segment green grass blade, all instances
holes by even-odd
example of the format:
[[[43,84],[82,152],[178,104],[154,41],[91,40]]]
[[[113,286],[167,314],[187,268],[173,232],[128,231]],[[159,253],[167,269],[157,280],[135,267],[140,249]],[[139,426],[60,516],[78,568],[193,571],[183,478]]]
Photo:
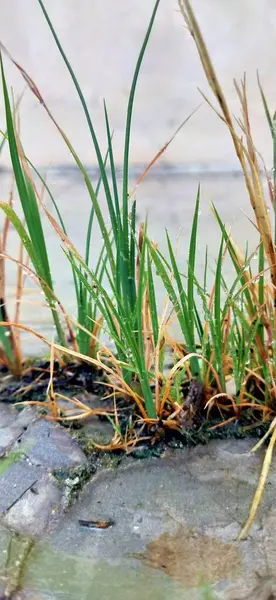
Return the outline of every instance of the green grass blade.
[[[103,158],[101,152],[98,141],[88,109],[84,96],[73,69],[64,51],[42,0],[38,0],[50,30],[52,34],[58,49],[70,74],[80,100],[86,119],[88,126],[95,150],[104,188],[109,210],[111,220],[113,228],[113,234],[116,235],[116,223],[114,209],[108,180]]]
[[[110,164],[111,174],[113,190],[114,204],[116,217],[116,221],[118,228],[118,234],[120,234],[122,229],[121,218],[121,213],[119,203],[119,195],[118,191],[116,170],[114,157],[112,140],[112,136],[110,128],[108,113],[105,100],[104,102],[104,109],[106,130],[107,134],[108,148],[109,160]]]
[[[62,341],[64,346],[66,343],[64,334],[61,328],[59,320],[58,315],[55,309],[55,298],[53,297],[52,288],[49,287],[48,283],[41,274],[40,269],[40,264],[37,260],[36,252],[31,239],[28,234],[16,213],[8,203],[0,202],[0,207],[8,217],[11,222],[16,230],[28,254],[37,274],[39,278],[40,284],[52,311],[53,318],[57,332],[58,336]]]
[[[149,247],[149,251],[156,268],[157,276],[158,274],[161,278],[170,300],[172,304],[179,319],[180,325],[186,342],[186,336],[185,321],[182,320],[182,312],[180,304],[178,298],[166,269],[163,264],[162,257],[158,250],[153,247],[149,241],[148,243]]]
[[[26,160],[40,180],[43,186],[47,192],[56,212],[60,225],[65,234],[67,235],[65,224],[58,206],[56,201],[45,179],[38,170],[32,162],[25,156]]]
[[[40,264],[41,274],[42,276],[42,269],[44,277],[47,282],[52,287],[51,277],[43,232],[35,194],[30,182],[25,176],[21,164],[18,152],[11,109],[9,99],[3,67],[2,56],[1,58],[1,69],[3,89],[8,135],[10,154],[15,178],[19,195],[27,225],[34,248],[37,254],[37,260]]]
[[[203,339],[204,331],[202,323],[196,303],[194,303],[194,313],[195,325],[197,332],[198,338],[201,345]]]
[[[157,346],[159,335],[159,331],[158,314],[156,300],[155,289],[152,271],[151,260],[150,254],[148,249],[147,256],[147,261],[148,283],[149,303],[150,309],[151,319],[153,334],[153,338],[155,347]]]
[[[235,250],[232,244],[226,229],[214,205],[212,205],[212,208],[223,235],[224,240],[227,245],[227,248],[233,264],[242,285],[246,285],[246,281],[245,277],[241,274],[241,270],[239,264]],[[251,315],[255,313],[255,308],[251,296],[250,292],[246,287],[245,294],[248,310]]]
[[[207,293],[207,282],[208,264],[208,247],[206,244],[205,254],[204,271],[204,277],[203,282],[204,292]]]
[[[156,0],[147,30],[137,61],[128,100],[125,134],[124,150],[123,169],[123,203],[122,207],[123,213],[123,245],[124,243],[123,253],[126,261],[128,262],[129,250],[128,243],[129,245],[128,201],[129,168],[129,160],[130,142],[132,118],[134,101],[136,88],[141,66],[152,29],[156,14],[160,1],[161,0]],[[134,278],[134,273],[129,272],[129,277]]]
[[[111,269],[115,274],[115,264],[110,237],[101,208],[94,189],[89,177],[88,173],[78,155],[67,137],[64,132],[60,132],[79,169],[82,174],[90,197],[95,211],[100,228],[102,236],[106,246],[106,249]]]
[[[274,136],[274,133],[273,120],[270,113],[266,99],[263,89],[261,85],[259,77],[258,78],[258,84],[261,95],[261,97],[263,104],[267,121],[270,128],[272,137]]]
[[[30,258],[30,259],[34,266],[35,270],[39,270],[39,267],[36,262],[36,256],[32,241],[29,236],[20,219],[17,215],[14,210],[9,203],[4,202],[0,202],[0,207],[9,219],[16,230]]]
[[[6,357],[7,357],[10,364],[10,365],[14,366],[15,364],[15,359],[12,345],[11,340],[11,334],[9,326],[0,325],[0,344],[2,347]],[[1,305],[0,303],[0,319],[2,322],[6,321],[6,313],[5,308],[2,303]],[[1,303],[3,299],[0,299]]]
[[[156,418],[156,411],[152,393],[150,386],[146,368],[145,359],[143,324],[143,300],[145,289],[145,278],[146,256],[146,240],[144,237],[142,248],[140,255],[140,276],[138,284],[137,297],[137,311],[136,313],[137,317],[138,339],[138,345],[140,358],[141,370],[140,384],[143,392],[147,413],[150,418]]]
[[[31,181],[26,177],[22,168],[17,146],[16,137],[14,129],[13,120],[2,60],[2,55],[0,55],[1,72],[8,136],[10,154],[16,183],[21,203],[26,221],[32,244],[32,252],[30,257],[38,274],[46,283],[48,287],[43,289],[51,308],[54,321],[60,343],[65,345],[66,341],[63,333],[55,306],[55,300],[49,290],[53,290],[53,286],[44,236],[38,207],[35,193]]]
[[[169,252],[173,274],[177,285],[179,295],[181,311],[182,312],[181,319],[184,329],[182,328],[184,334],[185,342],[187,346],[188,352],[196,352],[196,347],[194,333],[194,307],[193,287],[194,283],[189,282],[190,278],[194,279],[194,269],[191,263],[193,270],[188,272],[188,287],[190,294],[190,299],[193,303],[190,307],[189,304],[189,299],[187,294],[184,289],[180,273],[170,239],[168,233],[166,233]],[[200,373],[201,371],[199,361],[197,357],[192,357],[190,363],[192,373],[195,378],[200,377]],[[192,262],[193,262],[193,257],[191,257]],[[177,314],[178,318],[179,320],[179,314]]]
[[[136,299],[136,285],[135,281],[136,259],[135,261],[136,253],[136,239],[135,235],[136,225],[136,201],[134,201],[131,208],[130,223],[130,244],[129,267],[128,282],[129,290],[130,310],[134,310]],[[147,224],[145,227],[143,234],[144,236],[146,230]]]
[[[131,87],[129,97],[127,111],[127,115],[125,133],[124,155],[123,168],[123,215],[124,223],[123,227],[126,236],[128,228],[128,221],[127,217],[128,213],[128,179],[129,161],[130,139],[132,118],[134,101],[136,88],[140,70],[148,42],[150,37],[156,14],[160,1],[161,0],[156,0],[147,30],[138,58],[136,65]]]
[[[118,310],[115,306],[107,291],[100,280],[90,268],[88,268],[84,261],[80,265],[85,272],[85,276],[80,267],[76,266],[78,272],[78,276],[93,298],[102,314],[107,322],[111,338],[115,340],[115,343],[119,342],[121,356],[121,360],[124,359],[127,363],[128,355],[128,347],[135,355],[135,360],[140,361],[139,352],[135,344],[135,337],[128,318],[124,312],[124,307],[119,298]],[[114,321],[114,318],[117,323],[119,323],[122,331],[122,339],[118,336]],[[112,276],[106,271],[109,281],[112,285]],[[124,344],[124,335],[127,340],[128,345]],[[70,261],[70,254],[65,252]],[[90,278],[92,283],[87,279]],[[122,350],[123,352],[123,359],[122,356]]]
[[[194,287],[195,265],[197,238],[198,221],[200,200],[200,187],[198,187],[198,191],[196,201],[191,233],[189,250],[188,269],[187,296],[187,303],[189,324],[192,347],[194,352],[195,344],[194,330],[195,326],[194,299]]]
[[[221,298],[221,281],[222,269],[223,247],[223,235],[222,237],[218,257],[216,271],[215,283],[214,306],[214,313],[215,335],[213,340],[216,356],[217,366],[217,370],[219,374],[222,387],[223,391],[225,390],[225,383],[223,371],[223,349],[222,326],[222,321]]]
[[[265,299],[264,294],[264,275],[260,275],[258,281],[258,294],[260,307],[263,307]],[[258,266],[258,273],[263,273],[264,271],[264,247],[262,242],[261,242],[259,247]],[[260,321],[259,332],[260,337],[263,344],[264,344],[265,339],[264,338],[264,327],[262,321]]]
[[[86,236],[85,257],[85,261],[88,266],[89,263],[90,247],[91,243],[91,239],[93,222],[95,213],[95,209],[93,205],[92,205],[90,213],[89,218]],[[98,196],[100,189],[102,181],[102,177],[101,172],[96,186],[95,193],[95,194],[98,199]],[[109,154],[109,149],[108,149],[105,156],[104,163],[104,168],[106,168],[106,166]]]

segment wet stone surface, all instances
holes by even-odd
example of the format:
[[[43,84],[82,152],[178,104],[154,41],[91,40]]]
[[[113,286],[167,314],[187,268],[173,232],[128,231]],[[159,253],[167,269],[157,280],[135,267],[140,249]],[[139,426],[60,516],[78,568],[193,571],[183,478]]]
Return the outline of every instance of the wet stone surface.
[[[248,454],[253,445],[252,440],[232,441],[212,442],[208,445],[167,454],[164,458],[141,461],[127,460],[122,467],[97,474],[86,487],[76,504],[71,508],[57,528],[44,538],[53,550],[84,560],[101,560],[110,564],[139,570],[142,564],[153,572],[163,573],[190,593],[185,598],[203,598],[198,591],[202,582],[211,586],[214,599],[238,600],[245,598],[271,600],[274,596],[265,595],[267,589],[273,589],[276,560],[275,540],[276,532],[276,511],[274,504],[276,487],[275,466],[274,462],[262,504],[248,539],[237,543],[237,537],[247,517],[261,468],[263,453]],[[113,519],[115,524],[107,530],[86,529],[79,526],[79,519],[96,520]]]
[[[67,432],[63,428],[56,424],[42,419],[40,419],[31,425],[22,436],[20,440],[20,449],[25,452],[32,463],[44,466],[49,469],[69,469],[77,466],[86,463],[86,458],[82,451],[77,444]]]
[[[35,485],[41,476],[41,470],[40,468],[30,464],[23,458],[23,459],[9,465],[0,475],[1,494],[0,495],[0,514],[3,515],[34,485]]]
[[[31,408],[27,407],[22,412],[18,412],[15,407],[0,403],[0,457],[10,450],[13,445],[20,437],[31,423],[37,418],[36,412]]]
[[[17,600],[25,598],[88,600],[139,600],[227,600],[273,600],[276,596],[276,510],[275,505],[276,483],[276,464],[273,460],[261,507],[247,539],[237,543],[240,530],[247,518],[260,473],[265,451],[249,453],[254,444],[251,439],[216,441],[190,449],[166,450],[161,458],[140,459],[124,456],[118,468],[111,459],[109,468],[100,468],[83,487],[79,469],[88,469],[87,460],[77,441],[68,430],[38,417],[32,409],[18,413],[11,408],[2,414],[3,429],[15,428],[23,430],[10,449],[17,459],[5,463],[0,474],[0,510],[2,523],[6,528],[37,539],[36,550],[29,557],[24,590],[14,596]],[[77,498],[70,506],[70,490],[77,483],[81,489]],[[93,420],[87,425],[86,434],[93,435]],[[80,526],[79,520],[90,521],[92,528]],[[112,519],[112,526],[105,526]],[[57,470],[62,476],[57,479]]]
[[[18,530],[18,523],[20,523],[20,533],[29,536],[38,536],[42,534],[51,519],[59,509],[62,496],[62,490],[56,484],[49,474],[40,475],[40,476],[26,491],[9,509],[4,517],[3,522],[6,526],[13,530]]]
[[[28,407],[19,412],[15,407],[0,403],[0,449],[3,457],[0,466],[0,516],[2,523],[17,533],[39,537],[56,516],[68,503],[68,491],[66,485],[66,480],[62,483],[53,476],[55,471],[60,470],[64,473],[70,475],[70,471],[78,467],[86,468],[87,460],[83,452],[71,435],[59,425],[47,421],[39,416],[34,408]]]

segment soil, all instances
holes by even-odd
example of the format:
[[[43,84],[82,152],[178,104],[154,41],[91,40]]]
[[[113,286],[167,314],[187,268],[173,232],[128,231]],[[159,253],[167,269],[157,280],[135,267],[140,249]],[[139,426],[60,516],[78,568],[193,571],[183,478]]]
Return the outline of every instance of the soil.
[[[23,370],[23,375],[19,378],[9,375],[6,368],[2,366],[1,373],[2,377],[0,385],[0,402],[14,403],[25,399],[30,400],[44,400],[49,382],[50,368],[50,364],[49,360],[37,360],[32,364],[27,366]],[[101,395],[106,394],[106,387],[101,384],[105,379],[103,372],[86,363],[72,362],[65,367],[61,367],[59,362],[55,361],[54,366],[53,385],[56,392],[62,393],[70,391],[71,396],[78,392],[85,390],[90,393]]]
[[[258,422],[251,410],[243,411],[241,417],[221,427],[222,418],[220,414],[213,411],[207,420],[204,408],[204,394],[201,384],[197,381],[185,381],[182,385],[183,406],[180,415],[180,429],[176,431],[166,427],[160,422],[147,428],[141,428],[141,422],[137,419],[137,424],[134,428],[137,438],[149,436],[149,440],[138,441],[131,451],[133,458],[147,458],[151,456],[161,456],[167,447],[174,448],[190,447],[199,444],[206,444],[209,440],[230,438],[241,439],[246,437],[261,438],[269,428],[270,422]],[[91,406],[113,409],[113,398],[109,398],[109,389],[103,384],[106,380],[104,372],[96,369],[88,363],[73,362],[63,367],[56,361],[54,365],[53,385],[55,392],[61,393],[69,397],[75,397],[86,400],[92,397]],[[47,390],[49,382],[50,366],[49,360],[38,360],[26,366],[20,379],[9,374],[5,368],[1,369],[0,390],[0,402],[14,403],[31,400],[43,402],[47,397]],[[123,436],[127,431],[129,424],[136,412],[135,404],[122,398],[117,398],[117,410],[120,429]],[[91,432],[82,434],[82,428],[86,421],[77,420],[68,422],[64,420],[61,424],[72,429],[80,429],[79,442],[88,457],[95,453],[90,443],[93,436],[93,426]],[[108,421],[104,414],[94,418],[94,422]]]

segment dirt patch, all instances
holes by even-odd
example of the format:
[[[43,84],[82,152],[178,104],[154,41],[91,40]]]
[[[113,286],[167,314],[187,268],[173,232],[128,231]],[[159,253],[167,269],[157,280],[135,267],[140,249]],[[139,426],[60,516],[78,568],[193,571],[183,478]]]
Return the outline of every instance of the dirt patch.
[[[146,551],[135,555],[142,563],[151,568],[161,570],[170,577],[182,583],[187,587],[196,587],[202,584],[213,584],[225,578],[235,579],[240,575],[242,570],[241,565],[242,560],[238,548],[233,544],[223,542],[217,538],[210,537],[200,534],[195,530],[185,527],[181,527],[176,534],[163,533],[159,538],[148,545]]]
[[[49,360],[38,360],[31,364],[25,367],[22,376],[19,378],[9,374],[4,366],[1,370],[0,397],[1,402],[13,403],[24,400],[31,400],[35,399],[44,400],[46,392],[48,387],[50,375],[50,364]],[[57,360],[54,364],[53,381],[53,385],[56,392],[69,392],[70,395],[84,390],[90,393],[102,395],[106,394],[106,387],[100,384],[105,378],[103,371],[94,368],[91,365],[84,362],[72,362],[64,367],[61,366]]]

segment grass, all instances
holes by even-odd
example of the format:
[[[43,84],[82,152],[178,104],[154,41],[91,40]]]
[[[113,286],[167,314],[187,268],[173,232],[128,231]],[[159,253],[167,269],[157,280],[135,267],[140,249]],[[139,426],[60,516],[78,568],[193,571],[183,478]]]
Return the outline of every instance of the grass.
[[[140,69],[152,28],[159,2],[156,0],[149,24],[137,61],[129,95],[126,119],[123,165],[123,185],[121,205],[119,199],[118,186],[109,120],[106,104],[104,106],[108,151],[112,183],[112,190],[109,184],[99,145],[85,100],[73,70],[62,48],[46,10],[43,2],[38,0],[42,9],[55,41],[69,71],[75,86],[83,108],[96,154],[103,184],[110,218],[113,244],[107,236],[106,228],[102,214],[93,194],[91,198],[103,238],[106,242],[107,262],[105,271],[112,291],[112,299],[106,292],[97,274],[89,270],[90,282],[79,268],[78,275],[79,279],[86,290],[97,301],[109,332],[116,345],[118,359],[122,363],[123,379],[128,386],[132,386],[133,379],[137,378],[145,401],[146,409],[149,417],[155,417],[155,408],[149,381],[145,352],[143,327],[144,323],[143,306],[145,293],[149,293],[150,297],[149,306],[156,313],[154,298],[151,296],[152,287],[146,289],[146,273],[145,269],[146,253],[143,241],[137,246],[135,226],[136,214],[136,204],[134,200],[130,209],[128,196],[129,188],[129,156],[131,125],[135,92]],[[139,278],[135,277],[139,262]],[[157,318],[154,325],[157,326]]]
[[[230,241],[229,252],[235,268],[244,272],[240,278],[245,297],[238,311],[233,309],[238,324],[237,333],[241,338],[241,342],[238,346],[245,355],[246,375],[245,383],[239,381],[239,407],[242,406],[241,390],[248,395],[248,381],[253,379],[256,397],[258,389],[260,394],[262,405],[273,413],[275,405],[275,333],[276,301],[276,251],[271,222],[266,204],[259,159],[252,136],[248,108],[245,76],[240,83],[234,82],[241,108],[241,118],[237,120],[238,132],[234,123],[222,89],[216,74],[196,18],[189,0],[179,0],[179,6],[187,26],[195,42],[202,65],[212,93],[219,108],[214,110],[227,127],[244,176],[249,198],[255,217],[255,225],[260,235],[259,266],[260,270],[256,277],[252,276],[250,261],[246,261]],[[274,425],[269,429],[272,434],[267,451],[258,487],[253,502],[249,518],[240,535],[240,539],[246,536],[256,513],[264,488],[276,439],[276,430]],[[273,146],[274,169],[275,171],[275,115],[271,117],[263,90],[259,80],[259,86],[266,116],[271,133]],[[274,227],[276,222],[275,214],[275,172],[273,181],[268,181],[274,214]],[[267,261],[270,281],[264,278],[264,257]],[[248,336],[251,352],[247,350],[244,341]],[[234,368],[237,379],[238,372],[237,361]],[[217,215],[219,224],[225,237],[221,221]],[[233,355],[237,348],[232,346]],[[250,328],[248,333],[248,323]]]
[[[22,371],[22,355],[20,337],[15,327],[11,326],[7,308],[6,271],[7,260],[6,255],[7,245],[10,228],[10,221],[7,215],[4,220],[0,240],[0,321],[4,322],[0,330],[0,358],[2,363],[12,372],[16,375],[21,375]],[[17,267],[17,271],[15,299],[16,300],[14,316],[14,321],[17,325],[19,321],[21,301],[25,279],[23,270],[28,262],[28,256],[25,264],[23,256],[23,245],[20,239]],[[12,179],[11,187],[9,197],[8,206],[12,209],[14,198],[14,180]],[[6,133],[2,133],[2,139],[0,145],[0,157],[6,143],[7,139]],[[21,95],[15,106],[14,114],[16,116],[22,97]]]
[[[13,173],[24,215],[24,221],[15,213],[11,202],[0,202],[6,217],[1,243],[1,255],[5,255],[6,233],[9,221],[13,224],[24,247],[51,311],[57,334],[57,341],[44,340],[51,349],[51,366],[55,355],[86,362],[105,371],[107,392],[113,400],[112,410],[103,413],[113,423],[114,435],[108,449],[131,449],[142,440],[157,441],[160,433],[175,430],[183,433],[199,414],[200,419],[215,416],[218,428],[245,417],[248,429],[269,421],[271,438],[261,479],[245,534],[253,518],[263,490],[275,441],[276,372],[276,272],[275,235],[266,204],[260,159],[252,137],[247,99],[246,79],[234,84],[241,105],[241,117],[235,120],[232,116],[189,0],[179,0],[179,7],[196,46],[215,104],[202,95],[228,129],[244,178],[259,237],[257,273],[253,268],[253,255],[238,248],[213,205],[213,211],[221,236],[212,286],[206,286],[210,268],[207,248],[203,280],[198,281],[197,266],[199,229],[200,186],[196,198],[186,265],[181,265],[175,243],[166,231],[166,254],[150,238],[150,222],[136,228],[136,202],[129,185],[129,160],[136,91],[141,67],[157,14],[159,0],[153,3],[151,16],[137,59],[130,87],[125,121],[122,192],[116,165],[120,160],[114,154],[113,135],[107,104],[103,104],[106,134],[106,148],[101,149],[93,121],[73,67],[69,61],[42,0],[38,1],[51,34],[71,77],[82,108],[99,168],[99,180],[93,183],[81,158],[58,123],[33,80],[2,46],[2,53],[8,55],[64,140],[82,176],[91,202],[87,229],[84,233],[84,248],[80,250],[73,245],[57,203],[44,179],[24,154],[6,80],[2,56],[1,67],[7,134]],[[41,212],[46,215],[62,244],[74,282],[77,312],[76,320],[67,314],[54,291],[47,245],[42,226]],[[22,363],[18,348],[18,332],[26,327],[17,318],[12,322],[7,318],[6,302],[2,302],[0,334],[1,360],[16,372]],[[274,163],[273,180],[266,174],[272,209],[276,211],[276,138],[275,115],[271,115],[262,86],[258,81],[265,114],[271,134]],[[52,367],[47,399],[51,418],[61,419],[57,401],[62,397],[52,389]],[[117,401],[122,397],[133,409],[127,425],[123,427]],[[78,413],[68,419],[82,419],[95,413],[77,399],[70,399]],[[35,176],[39,177],[52,201],[53,211],[47,209],[35,183]],[[139,178],[134,190],[173,140],[175,134],[156,154]],[[156,301],[156,279],[161,280],[165,299],[162,313]],[[92,234],[95,222],[101,233],[104,247],[95,250]],[[226,284],[224,266],[227,256],[232,260],[233,275],[231,284]],[[177,319],[182,340],[171,339],[169,327],[173,319]],[[173,355],[173,365],[168,374],[164,368],[164,353],[169,346]],[[99,338],[102,330],[114,341],[116,352],[112,352]],[[72,344],[67,342],[63,324],[65,319]],[[105,206],[99,200],[99,189],[103,191]],[[18,260],[18,268],[22,269],[22,259]]]
[[[8,141],[13,173],[15,180],[24,215],[26,226],[21,222],[11,205],[1,201],[1,208],[16,229],[33,265],[38,276],[47,301],[52,311],[53,318],[60,343],[65,344],[65,338],[56,309],[56,301],[53,292],[53,286],[47,250],[35,191],[29,174],[22,147],[16,132],[7,88],[2,59],[1,54],[0,61],[3,89],[4,104],[5,106]]]

